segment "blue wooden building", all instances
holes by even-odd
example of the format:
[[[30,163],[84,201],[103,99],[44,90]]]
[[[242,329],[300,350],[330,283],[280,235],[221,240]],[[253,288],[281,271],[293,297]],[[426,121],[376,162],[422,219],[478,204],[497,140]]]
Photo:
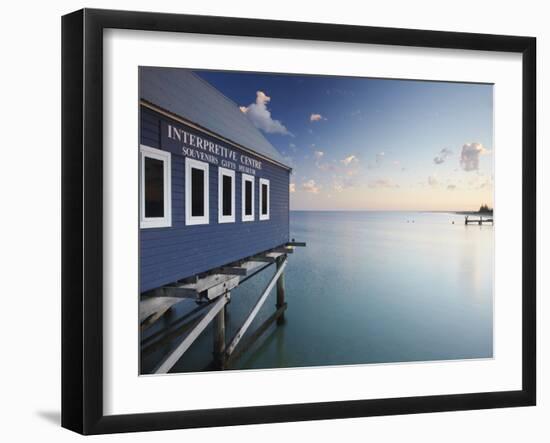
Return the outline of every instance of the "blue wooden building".
[[[240,110],[236,104],[189,70],[146,67],[140,67],[140,83],[140,292],[144,292],[212,270],[289,243],[289,179],[291,168],[282,156]]]

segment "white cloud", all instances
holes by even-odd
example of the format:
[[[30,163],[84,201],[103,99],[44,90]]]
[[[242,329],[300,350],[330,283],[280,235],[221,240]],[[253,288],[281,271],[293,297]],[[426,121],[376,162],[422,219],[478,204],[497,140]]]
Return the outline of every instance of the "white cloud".
[[[433,187],[435,187],[439,186],[439,181],[435,175],[432,175],[428,177],[428,184]]]
[[[451,191],[456,189],[456,185],[452,184],[449,184],[447,187],[448,190],[452,190]]]
[[[453,151],[447,148],[443,148],[437,156],[433,159],[434,163],[439,165],[440,164],[444,163],[448,156],[452,155],[453,153]]]
[[[315,122],[323,120],[327,120],[328,119],[320,114],[316,113],[312,113],[310,116],[310,122]]]
[[[290,183],[289,186],[289,192],[292,193],[296,192],[296,187],[295,183]]]
[[[284,125],[278,120],[274,120],[271,116],[271,112],[268,110],[267,105],[271,100],[271,98],[261,91],[257,91],[256,101],[248,106],[241,106],[240,109],[250,120],[257,128],[267,133],[276,133],[286,135],[292,135]]]
[[[338,191],[336,192],[341,192],[345,189],[349,188],[353,188],[356,184],[356,180],[353,178],[348,174],[344,175],[346,176],[335,176],[334,179],[333,184],[334,190]]]
[[[319,150],[315,150],[314,153],[315,164],[317,168],[323,171],[334,171],[337,169],[333,162],[323,162],[323,161],[325,154],[324,152]]]
[[[460,164],[463,170],[468,171],[473,171],[479,169],[479,156],[490,152],[480,143],[468,143],[463,145],[461,153]]]
[[[382,163],[384,159],[385,154],[384,152],[380,152],[376,154],[376,162],[378,165]]]
[[[354,155],[350,155],[341,160],[339,161],[342,163],[346,166],[347,166],[358,163],[359,162],[358,158]]]
[[[371,180],[368,184],[369,188],[399,188],[399,185],[395,183],[392,179],[388,178],[378,178],[380,179]]]
[[[320,191],[321,186],[316,183],[315,180],[311,179],[302,184],[302,189],[307,192],[310,192],[316,194]]]

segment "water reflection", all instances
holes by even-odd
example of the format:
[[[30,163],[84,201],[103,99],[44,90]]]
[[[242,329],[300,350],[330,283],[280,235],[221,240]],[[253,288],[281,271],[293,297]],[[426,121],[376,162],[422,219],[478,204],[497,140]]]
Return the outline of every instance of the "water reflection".
[[[493,350],[493,226],[464,225],[463,216],[445,213],[357,212],[291,212],[291,236],[308,244],[290,256],[286,279],[288,306],[285,325],[278,327],[272,326],[252,349],[235,362],[234,368],[268,368],[476,358],[492,357]],[[231,338],[244,320],[273,273],[272,268],[249,280],[232,293],[232,300],[227,309],[227,338]],[[203,370],[212,356],[212,331],[207,329],[174,368],[173,372]],[[258,327],[274,310],[276,296],[272,293],[251,328]],[[161,353],[178,345],[175,339],[157,352],[142,359],[142,368],[147,373]],[[191,307],[181,303],[165,321],[170,322]]]

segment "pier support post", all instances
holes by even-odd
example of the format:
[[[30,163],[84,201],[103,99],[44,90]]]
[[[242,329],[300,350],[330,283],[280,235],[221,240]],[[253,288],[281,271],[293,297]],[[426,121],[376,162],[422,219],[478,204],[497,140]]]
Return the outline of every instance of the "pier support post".
[[[280,275],[277,281],[276,292],[277,292],[276,299],[276,305],[277,311],[285,305],[285,287],[284,270]],[[284,263],[286,256],[282,255],[277,258],[276,265],[278,271]],[[284,310],[277,319],[277,325],[285,324]]]
[[[225,354],[226,349],[225,336],[225,320],[226,306],[218,312],[218,313],[215,317],[213,323],[214,328],[213,349],[213,364],[215,369],[225,369],[225,364],[226,358]],[[230,294],[228,291],[227,295],[229,298]]]

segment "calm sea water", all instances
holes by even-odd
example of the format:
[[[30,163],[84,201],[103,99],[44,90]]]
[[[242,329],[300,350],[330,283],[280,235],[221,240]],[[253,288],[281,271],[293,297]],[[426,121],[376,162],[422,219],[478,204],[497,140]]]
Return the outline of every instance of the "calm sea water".
[[[464,225],[464,216],[450,213],[386,212],[295,212],[290,215],[291,237],[308,243],[306,248],[299,248],[290,256],[286,272],[286,324],[278,327],[272,326],[252,349],[242,356],[231,369],[294,367],[479,358],[491,358],[493,353],[493,267],[494,239],[492,226]],[[229,339],[244,320],[274,272],[274,265],[246,282],[233,292],[226,319]],[[212,358],[212,329],[207,329],[174,368],[172,372],[204,370]],[[148,373],[164,354],[177,345],[181,337],[173,336],[164,345],[142,357],[142,372]],[[146,333],[151,334],[174,322],[195,305],[186,301]],[[274,312],[275,294],[273,290],[252,327],[257,326]]]

